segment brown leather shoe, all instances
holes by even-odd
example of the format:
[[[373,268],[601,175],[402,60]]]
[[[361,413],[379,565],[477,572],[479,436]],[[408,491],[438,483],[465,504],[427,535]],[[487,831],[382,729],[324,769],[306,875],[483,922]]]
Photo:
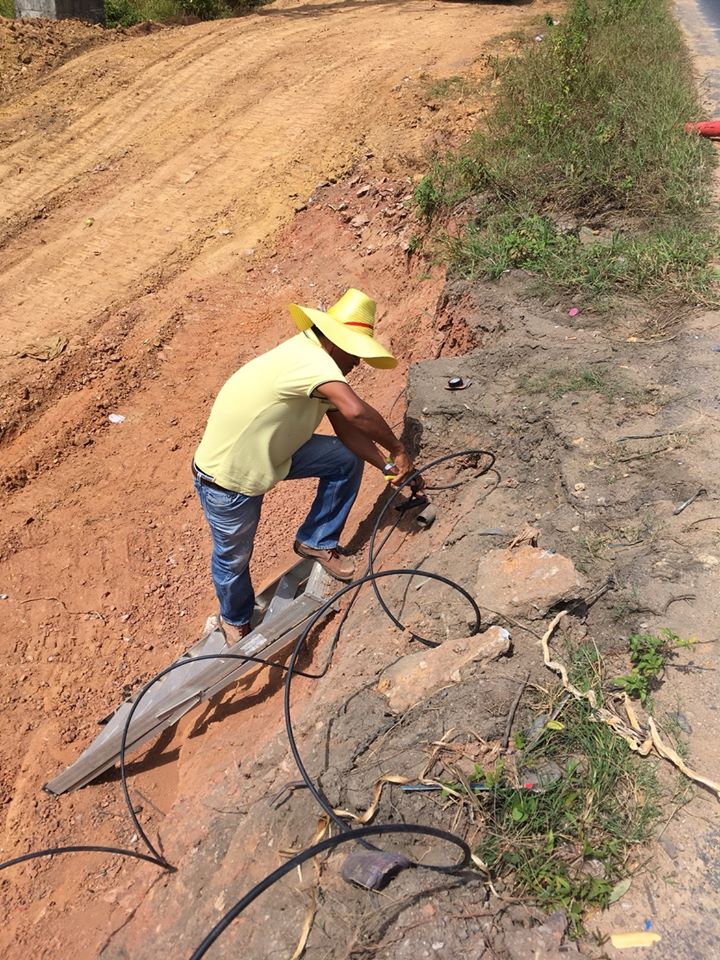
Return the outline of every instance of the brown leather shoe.
[[[300,556],[317,561],[331,576],[342,581],[350,581],[354,578],[355,570],[355,563],[348,557],[341,555],[337,549],[328,549],[324,550],[312,548],[296,540],[294,544],[294,551]]]
[[[250,623],[237,626],[226,622],[220,618],[220,625],[227,641],[228,645],[234,645],[250,633],[252,628]]]

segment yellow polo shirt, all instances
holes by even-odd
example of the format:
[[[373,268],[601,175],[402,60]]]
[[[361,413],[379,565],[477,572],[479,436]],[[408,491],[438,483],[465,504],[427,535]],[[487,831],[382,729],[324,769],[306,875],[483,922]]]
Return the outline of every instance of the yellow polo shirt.
[[[336,363],[320,345],[313,332],[300,333],[247,363],[232,375],[221,389],[212,408],[204,434],[195,454],[196,466],[224,488],[250,496],[262,495],[287,476],[293,455],[312,435],[326,413],[333,408],[330,402],[310,396],[322,383],[346,380]]]

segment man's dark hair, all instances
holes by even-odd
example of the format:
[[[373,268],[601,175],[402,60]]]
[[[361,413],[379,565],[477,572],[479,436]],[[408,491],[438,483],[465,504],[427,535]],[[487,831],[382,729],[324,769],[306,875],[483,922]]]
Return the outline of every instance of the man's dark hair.
[[[314,333],[316,337],[322,338],[331,342],[332,342],[316,325],[312,324],[311,325],[306,332],[310,332]]]

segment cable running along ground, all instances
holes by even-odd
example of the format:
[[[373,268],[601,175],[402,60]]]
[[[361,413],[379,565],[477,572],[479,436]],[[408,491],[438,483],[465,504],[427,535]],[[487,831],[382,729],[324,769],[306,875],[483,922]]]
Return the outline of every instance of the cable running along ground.
[[[456,845],[462,852],[461,860],[452,865],[425,867],[436,872],[454,873],[468,866],[471,854],[469,846],[459,836],[433,827],[416,824],[390,824],[352,828],[337,816],[331,804],[309,776],[299,752],[293,731],[291,713],[291,685],[294,674],[319,679],[327,672],[343,626],[362,585],[370,582],[383,611],[400,630],[406,628],[388,607],[377,585],[379,579],[398,576],[423,577],[443,583],[462,595],[472,609],[474,616],[472,634],[479,632],[481,621],[480,610],[474,598],[459,584],[437,573],[410,568],[381,571],[374,571],[374,563],[401,519],[401,513],[376,548],[376,539],[383,519],[403,488],[411,485],[426,472],[449,460],[472,456],[487,457],[488,461],[474,478],[481,476],[493,469],[495,457],[490,451],[471,449],[445,455],[416,470],[401,484],[397,486],[378,514],[370,539],[367,571],[363,576],[341,588],[315,612],[294,645],[288,666],[253,656],[227,653],[209,654],[178,661],[163,670],[146,683],[134,701],[123,728],[120,751],[120,775],[124,799],[132,822],[139,837],[148,849],[149,854],[110,846],[72,845],[31,852],[0,863],[0,870],[41,857],[74,852],[99,852],[125,856],[149,862],[169,871],[176,870],[152,843],[139,821],[129,794],[125,756],[130,725],[137,708],[149,690],[167,674],[187,664],[204,660],[236,659],[286,671],[284,698],[285,725],[290,748],[301,776],[318,804],[341,831],[339,835],[330,837],[302,851],[264,878],[224,915],[194,952],[190,960],[199,960],[236,917],[262,893],[296,867],[320,853],[350,841],[356,841],[368,847],[366,837],[397,833],[420,834],[434,837]],[[342,616],[330,646],[329,654],[321,671],[315,674],[298,671],[296,664],[300,653],[314,627],[333,605],[351,590],[355,592]],[[439,644],[412,633],[411,638],[429,646]],[[448,485],[426,488],[438,490],[454,489],[464,482],[460,481]]]
[[[461,594],[470,604],[475,615],[475,622],[470,633],[479,633],[481,621],[480,610],[475,600],[463,587],[442,575],[410,568],[375,572],[373,566],[378,554],[399,522],[399,517],[384,538],[379,548],[375,549],[375,541],[383,518],[403,487],[409,486],[426,471],[449,460],[463,456],[487,456],[489,461],[477,476],[481,476],[493,468],[495,456],[487,450],[466,450],[438,458],[423,468],[418,469],[396,488],[384,505],[375,523],[370,540],[368,571],[363,577],[344,586],[315,613],[294,645],[286,675],[284,697],[285,726],[290,748],[301,776],[316,801],[328,816],[340,829],[341,833],[297,854],[262,880],[226,913],[207,936],[192,955],[191,960],[200,960],[212,944],[247,907],[262,893],[298,866],[319,853],[333,848],[344,842],[355,841],[375,849],[365,838],[370,836],[396,832],[427,834],[454,843],[463,850],[463,861],[448,867],[428,866],[424,868],[443,873],[455,873],[465,868],[470,861],[470,849],[462,838],[448,832],[417,824],[379,825],[373,828],[352,828],[337,816],[332,805],[309,775],[298,750],[292,725],[290,693],[292,681],[298,656],[314,626],[335,602],[350,591],[355,590],[349,606],[354,603],[361,587],[367,582],[371,582],[382,608],[396,626],[404,630],[404,626],[389,610],[377,587],[377,580],[391,576],[423,576],[444,583]],[[331,643],[331,655],[347,616],[347,609]],[[413,634],[413,638],[429,646],[439,645]],[[424,865],[410,863],[416,867]]]

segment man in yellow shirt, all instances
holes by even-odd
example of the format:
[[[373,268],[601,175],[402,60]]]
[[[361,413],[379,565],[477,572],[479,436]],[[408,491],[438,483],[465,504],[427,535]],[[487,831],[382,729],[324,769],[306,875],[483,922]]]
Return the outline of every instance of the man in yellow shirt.
[[[193,462],[194,483],[212,535],[211,574],[220,605],[221,622],[230,643],[249,633],[255,598],[248,569],[264,494],[283,479],[320,478],[315,500],[297,533],[294,548],[298,555],[318,560],[328,572],[340,580],[353,580],[354,562],[338,551],[339,538],[359,489],[365,461],[385,472],[388,460],[393,463],[393,483],[400,484],[414,468],[409,455],[382,416],[351,389],[345,377],[362,359],[376,368],[391,369],[398,363],[391,353],[374,338],[375,302],[359,291],[351,288],[326,312],[291,304],[288,309],[300,333],[241,367],[220,389]],[[332,437],[313,433],[326,414],[336,436]]]

